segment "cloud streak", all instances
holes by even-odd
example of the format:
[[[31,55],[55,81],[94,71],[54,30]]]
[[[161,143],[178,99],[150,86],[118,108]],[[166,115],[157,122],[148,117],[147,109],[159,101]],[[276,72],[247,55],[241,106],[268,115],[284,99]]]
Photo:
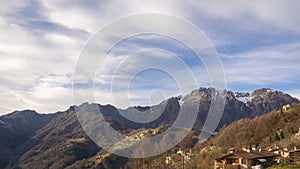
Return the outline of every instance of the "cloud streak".
[[[112,21],[128,15],[147,12],[168,14],[181,17],[193,23],[207,35],[215,45],[223,63],[228,84],[229,90],[252,90],[258,87],[270,87],[288,92],[299,97],[299,84],[300,80],[298,76],[300,45],[300,23],[298,6],[300,5],[300,1],[253,1],[249,3],[238,1],[227,2],[211,1],[207,2],[199,1],[179,2],[167,1],[74,1],[65,0],[39,1],[35,0],[21,1],[0,1],[0,62],[0,78],[1,82],[0,91],[0,114],[8,113],[16,109],[35,109],[40,112],[46,113],[64,109],[73,104],[72,93],[72,75],[78,58],[87,40],[102,27]],[[202,64],[194,61],[191,54],[173,43],[159,39],[155,42],[156,36],[137,37],[134,41],[125,43],[113,56],[125,55],[141,47],[152,47],[148,44],[151,40],[158,46],[166,50],[174,49],[174,53],[184,60],[199,76],[197,80],[202,86],[210,86],[209,78]],[[109,84],[110,75],[115,63],[119,63],[120,59],[111,57],[105,67],[108,71],[105,77],[97,78],[95,83]],[[126,74],[137,65],[136,61],[143,65],[144,60],[137,60],[123,67],[122,77],[126,78]],[[103,91],[99,95],[98,102],[111,103],[107,92]],[[138,100],[143,100],[139,95],[149,90],[141,88],[130,96]],[[167,59],[168,55],[151,52],[150,56],[157,56],[157,62],[162,58]],[[163,88],[172,88],[172,84],[165,81],[161,81]],[[179,68],[175,72],[184,78],[184,74]],[[89,90],[82,86],[82,90]]]

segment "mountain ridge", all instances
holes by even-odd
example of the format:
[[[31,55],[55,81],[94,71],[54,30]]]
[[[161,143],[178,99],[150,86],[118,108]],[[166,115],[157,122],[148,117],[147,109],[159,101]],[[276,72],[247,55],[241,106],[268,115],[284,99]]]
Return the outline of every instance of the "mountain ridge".
[[[17,147],[6,150],[7,152],[0,151],[0,156],[5,155],[10,151],[14,152],[7,156],[8,158],[0,162],[1,166],[6,166],[9,159],[12,166],[24,166],[20,168],[30,168],[38,166],[41,168],[48,168],[52,165],[55,168],[64,168],[71,165],[77,161],[84,158],[89,158],[100,152],[104,152],[97,145],[90,140],[83,130],[77,118],[75,110],[77,106],[70,106],[68,110],[48,115],[39,114],[34,111],[22,112],[28,114],[35,117],[44,117],[47,119],[43,125],[38,127],[26,136],[25,140],[19,143]],[[282,105],[289,104],[294,104],[298,102],[297,99],[278,91],[271,91],[268,89],[259,89],[254,91],[250,102],[245,103],[237,99],[238,96],[234,92],[226,91],[226,101],[223,115],[219,124],[217,131],[223,127],[230,124],[235,121],[244,118],[252,118],[271,112],[268,110],[278,110]],[[178,112],[180,108],[180,97],[173,97],[166,100],[161,103],[166,104],[166,108],[156,121],[143,124],[133,122],[118,113],[119,109],[111,105],[92,104],[97,105],[105,117],[106,121],[115,129],[125,134],[130,134],[134,131],[144,128],[156,128],[162,126],[170,126],[177,117]],[[199,88],[186,97],[194,97],[189,100],[198,99],[200,102],[200,107],[194,127],[201,129],[207,116],[211,100],[211,93],[217,89],[211,88]],[[152,106],[131,107],[121,111],[129,111],[124,113],[131,113],[133,108],[145,112],[160,104]],[[23,117],[21,112],[14,112],[8,115],[1,116],[0,119],[8,119],[2,117]],[[65,154],[68,154],[68,158],[61,159]],[[199,95],[194,96],[191,94],[196,91]],[[4,126],[1,122],[0,129]],[[1,146],[5,148],[5,143]],[[15,158],[12,162],[10,158]],[[40,163],[42,158],[43,165]],[[84,103],[88,106],[90,103]],[[22,123],[24,125],[31,123]],[[193,105],[192,101],[189,105]],[[61,147],[65,147],[62,151]],[[38,152],[43,152],[42,154]]]

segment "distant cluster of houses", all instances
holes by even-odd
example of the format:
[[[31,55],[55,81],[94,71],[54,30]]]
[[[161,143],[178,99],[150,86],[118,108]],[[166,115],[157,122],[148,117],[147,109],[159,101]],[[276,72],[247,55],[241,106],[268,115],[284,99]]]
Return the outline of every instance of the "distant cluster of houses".
[[[192,160],[195,156],[195,154],[193,154],[191,149],[190,148],[189,152],[186,153],[180,149],[176,152],[177,153],[170,156],[167,156],[165,162],[165,164],[170,165],[176,163],[180,161],[180,162],[184,161],[183,162]]]
[[[285,105],[283,105],[281,109],[283,111],[287,111],[293,107],[289,104]]]
[[[277,164],[288,159],[291,160],[296,161],[300,160],[300,151],[299,147],[295,147],[291,148],[287,147],[282,147],[282,148],[276,145],[269,147],[264,150],[256,148],[256,144],[251,146],[244,146],[240,149],[237,150],[234,148],[229,149],[228,153],[219,157],[215,159],[215,169],[259,169]]]
[[[300,128],[299,126],[298,132],[295,133],[295,137],[296,139],[300,139]]]
[[[121,140],[115,144],[114,149],[122,149],[128,147],[129,147],[140,141],[146,137],[153,136],[160,133],[161,132],[160,130],[164,127],[161,127],[157,129],[153,129],[141,130],[129,136],[127,136],[122,140]]]
[[[300,161],[300,151],[299,147],[295,146],[293,148],[285,147],[280,147],[275,144],[273,147],[269,147],[266,149],[270,152],[272,152],[279,155],[284,158],[278,158],[278,164],[281,161],[286,161],[288,159],[294,161]]]

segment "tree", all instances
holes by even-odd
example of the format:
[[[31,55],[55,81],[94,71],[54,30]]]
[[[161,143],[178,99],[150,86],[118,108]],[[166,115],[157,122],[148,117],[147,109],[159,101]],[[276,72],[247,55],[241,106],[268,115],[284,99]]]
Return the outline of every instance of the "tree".
[[[284,115],[283,114],[283,107],[281,107],[280,112],[280,116]]]
[[[284,139],[284,135],[282,129],[280,132],[280,138],[283,139]]]
[[[280,139],[280,138],[278,134],[279,133],[275,133],[275,141],[279,141]]]
[[[270,144],[273,143],[272,136],[270,134],[269,138],[269,142]]]
[[[295,133],[295,131],[293,127],[294,126],[290,127],[290,133],[293,134]]]

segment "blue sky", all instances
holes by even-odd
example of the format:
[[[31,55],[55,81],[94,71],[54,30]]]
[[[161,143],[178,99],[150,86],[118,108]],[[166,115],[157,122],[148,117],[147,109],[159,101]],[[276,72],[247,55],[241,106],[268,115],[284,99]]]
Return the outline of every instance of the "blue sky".
[[[113,21],[126,16],[142,13],[161,13],[177,16],[187,20],[199,28],[213,43],[223,64],[228,90],[239,91],[252,91],[258,88],[266,87],[286,92],[300,99],[300,78],[299,74],[300,60],[300,34],[299,1],[252,1],[248,3],[244,1],[188,1],[190,2],[165,0],[155,1],[91,1],[69,0],[49,0],[44,1],[28,0],[20,1],[0,1],[0,93],[0,115],[22,109],[33,109],[43,113],[48,113],[66,109],[70,105],[74,104],[72,92],[72,79],[75,66],[81,52],[88,40],[104,26]],[[115,56],[121,56],[140,48],[159,48],[164,50],[145,51],[136,55],[133,62],[129,58],[127,67],[122,67],[122,76],[131,75],[133,69],[131,65],[143,65],[145,57],[153,57],[152,62],[161,63],[171,55],[168,51],[176,54],[185,61],[192,70],[198,74],[197,79],[202,86],[210,86],[208,75],[200,62],[196,61],[193,53],[182,47],[171,39],[164,37],[157,38],[137,37],[122,42],[111,53]],[[153,71],[140,73],[132,82],[129,98],[131,98],[134,104],[147,104],[144,99],[155,102],[178,93],[174,80],[170,76]],[[96,95],[97,101],[101,103],[113,103],[108,92],[109,88],[109,78],[104,76],[98,76],[96,80],[96,87],[99,91]],[[120,60],[116,57],[111,57],[104,68],[111,71]],[[178,74],[184,73],[174,67],[174,71]],[[154,77],[161,77],[156,81],[149,84]],[[150,98],[153,90],[158,94]],[[120,88],[119,93],[127,93]],[[90,90],[82,86],[82,90]]]

